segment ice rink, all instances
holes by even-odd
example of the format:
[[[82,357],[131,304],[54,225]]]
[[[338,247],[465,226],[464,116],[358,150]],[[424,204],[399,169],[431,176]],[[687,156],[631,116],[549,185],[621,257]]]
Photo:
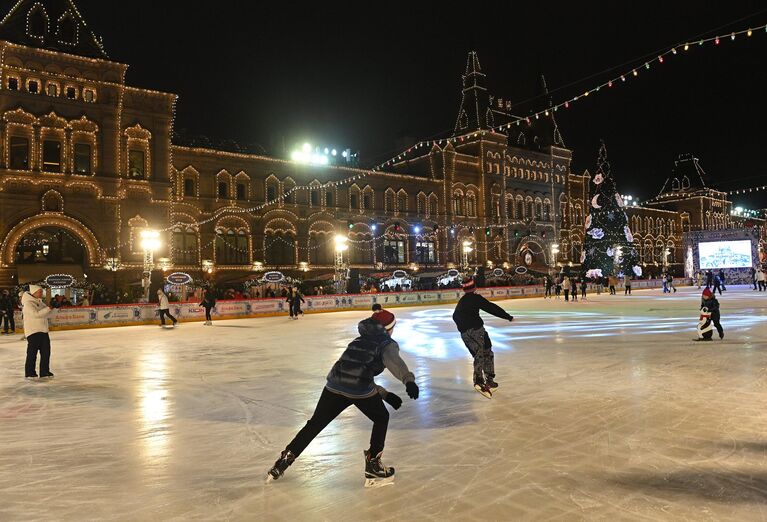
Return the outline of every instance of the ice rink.
[[[356,324],[368,313],[348,312],[308,315],[295,322],[283,317],[183,324],[175,330],[149,326],[52,332],[54,381],[24,381],[25,345],[17,337],[0,337],[0,521],[161,520],[410,521],[429,520],[767,520],[767,296],[742,287],[729,289],[720,299],[726,338],[709,343],[694,343],[700,291],[688,288],[667,296],[658,290],[638,291],[631,297],[603,295],[578,303],[524,299],[497,302],[517,318],[512,324],[487,316],[485,322],[495,347],[498,391],[491,401],[472,390],[471,361],[451,321],[452,305],[393,309],[398,319],[394,334],[422,392],[417,402],[408,399],[403,386],[385,372],[378,381],[404,398],[402,409],[391,413],[384,464],[396,467],[396,484],[378,489],[363,489],[363,451],[368,445],[370,422],[352,406],[323,432],[278,482],[264,484],[265,473],[313,410],[330,367],[356,333]]]

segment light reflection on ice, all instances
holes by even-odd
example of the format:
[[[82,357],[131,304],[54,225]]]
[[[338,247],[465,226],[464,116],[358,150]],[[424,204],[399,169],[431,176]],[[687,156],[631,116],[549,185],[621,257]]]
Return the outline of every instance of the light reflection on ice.
[[[169,444],[168,436],[169,432],[166,422],[169,414],[169,390],[167,386],[167,356],[164,352],[152,350],[146,352],[139,362],[139,387],[138,391],[140,436],[147,462],[151,467],[157,459],[163,459],[168,456]]]

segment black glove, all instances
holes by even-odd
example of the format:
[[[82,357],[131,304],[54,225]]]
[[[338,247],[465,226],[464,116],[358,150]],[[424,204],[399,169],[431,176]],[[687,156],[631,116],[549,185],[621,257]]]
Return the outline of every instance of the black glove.
[[[388,392],[384,399],[384,400],[396,410],[398,410],[402,404],[402,399],[398,396],[392,392]]]
[[[406,383],[406,390],[409,397],[414,400],[418,398],[419,394],[419,389],[415,382],[410,382]]]
[[[509,316],[508,320],[509,322],[513,321],[514,317],[510,315]]]

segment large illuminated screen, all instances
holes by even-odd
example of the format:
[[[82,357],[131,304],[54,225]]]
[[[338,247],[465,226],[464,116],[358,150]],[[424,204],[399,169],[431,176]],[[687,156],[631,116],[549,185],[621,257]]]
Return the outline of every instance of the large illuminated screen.
[[[752,267],[752,248],[750,240],[737,240],[730,241],[702,242],[698,244],[699,249],[700,269],[733,268]]]

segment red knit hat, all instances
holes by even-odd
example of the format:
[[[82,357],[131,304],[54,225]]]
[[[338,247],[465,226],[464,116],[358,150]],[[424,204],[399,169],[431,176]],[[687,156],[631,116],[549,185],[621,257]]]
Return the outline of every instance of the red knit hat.
[[[462,283],[462,287],[465,292],[471,292],[475,290],[476,288],[476,284],[473,278],[468,279]]]
[[[710,289],[709,288],[705,288],[703,291],[702,296],[707,299],[711,297],[713,295]]]
[[[387,310],[383,309],[373,314],[372,319],[379,323],[387,330],[391,330],[395,326],[396,322],[395,316]]]

